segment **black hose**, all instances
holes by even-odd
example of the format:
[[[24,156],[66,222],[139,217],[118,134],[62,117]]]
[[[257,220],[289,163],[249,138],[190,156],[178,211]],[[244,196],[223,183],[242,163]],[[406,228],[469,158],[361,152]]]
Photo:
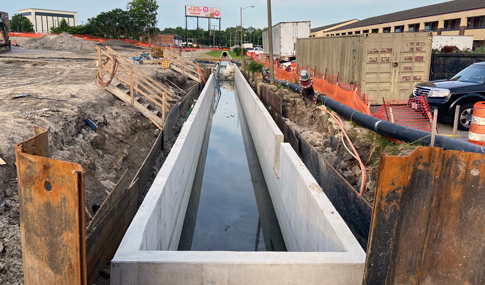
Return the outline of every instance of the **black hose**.
[[[326,96],[318,96],[317,102],[329,107],[343,117],[377,133],[394,139],[408,143],[416,143],[424,145],[429,145],[431,140],[431,133],[403,126],[376,118],[355,110],[340,103]],[[455,150],[478,153],[485,153],[485,147],[473,144],[463,141],[444,136],[437,135],[435,138],[435,146],[443,148],[445,150]],[[295,84],[275,79],[275,81],[285,86],[289,86],[293,90],[299,94],[300,87]],[[264,67],[263,69],[263,74],[265,74]],[[312,95],[309,99],[313,99]],[[269,81],[269,78],[265,80]]]

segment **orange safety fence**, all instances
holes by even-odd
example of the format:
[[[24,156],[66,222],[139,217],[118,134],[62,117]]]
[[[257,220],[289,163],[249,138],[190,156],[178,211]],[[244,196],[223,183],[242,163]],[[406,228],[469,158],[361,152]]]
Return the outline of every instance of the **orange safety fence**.
[[[362,93],[360,87],[356,84],[350,85],[338,82],[338,74],[329,74],[314,72],[316,71],[310,69],[310,74],[314,74],[318,76],[312,76],[313,84],[313,89],[318,92],[322,93],[326,96],[351,108],[368,115],[372,115],[368,106],[367,95]],[[275,64],[274,70],[276,79],[298,84],[299,76],[299,71],[306,68],[300,66],[296,68],[294,68],[298,73],[289,72],[280,68]],[[266,61],[258,61],[264,64]],[[268,62],[265,63],[269,66]]]
[[[353,109],[368,115],[372,115],[367,104],[363,101],[359,95],[355,90],[345,90],[341,88],[338,84],[332,84],[328,82],[324,79],[313,78],[313,87],[315,91],[322,93],[328,97]]]
[[[8,36],[11,37],[30,37],[39,38],[43,36],[45,35],[43,34],[31,33],[23,32],[25,33],[12,32],[8,32]]]
[[[429,132],[432,130],[432,116],[425,96],[416,96],[418,97],[407,99],[398,99],[384,100],[384,104],[372,115],[375,117],[382,120],[393,122],[400,125]]]
[[[295,70],[296,73],[287,71],[283,69],[279,62],[275,62],[274,69],[276,78],[282,80],[298,84],[300,70],[306,69],[312,75],[313,85],[313,89],[336,101],[356,110],[379,119],[396,123],[400,125],[431,132],[432,126],[432,117],[430,109],[425,97],[421,96],[409,99],[399,99],[385,100],[383,105],[373,114],[370,111],[368,104],[368,96],[362,90],[358,84],[345,84],[339,80],[339,74],[329,74],[316,71],[308,66],[298,66]],[[266,67],[270,66],[267,58],[258,61]]]

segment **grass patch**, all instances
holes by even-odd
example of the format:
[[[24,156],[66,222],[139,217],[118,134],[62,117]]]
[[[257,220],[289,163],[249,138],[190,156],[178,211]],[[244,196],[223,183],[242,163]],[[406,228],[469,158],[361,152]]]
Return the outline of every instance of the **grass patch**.
[[[221,57],[223,51],[221,50],[213,50],[215,51],[211,51],[207,53],[206,54],[206,55],[219,58]],[[241,57],[237,55],[233,52],[231,51],[227,51],[233,60],[234,59],[241,59]]]

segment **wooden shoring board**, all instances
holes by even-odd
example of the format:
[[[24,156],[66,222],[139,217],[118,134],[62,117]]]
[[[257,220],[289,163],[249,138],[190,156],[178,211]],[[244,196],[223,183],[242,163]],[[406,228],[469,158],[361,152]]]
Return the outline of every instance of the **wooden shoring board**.
[[[132,76],[136,79],[133,80],[134,86],[131,85],[129,78],[128,80],[119,75],[117,71],[114,76],[119,79],[121,81],[129,86],[130,86],[130,90],[133,86],[133,88],[141,93],[148,99],[150,100],[162,108],[163,108],[162,104],[155,100],[157,99],[163,102],[163,96],[162,98],[155,93],[144,85],[143,85],[148,92],[155,97],[155,99],[150,96],[146,93],[137,87],[139,86],[141,82],[137,80],[136,81],[137,76]],[[103,68],[105,69],[110,73],[112,73],[112,70],[107,67],[106,68],[103,64]],[[120,69],[117,70],[120,71]]]
[[[197,67],[198,66],[194,63],[188,60],[182,56],[177,55],[177,54],[170,51],[166,54],[169,56],[165,56],[165,51],[164,53],[164,57],[168,57],[168,58],[176,60],[185,62],[186,64],[192,66],[195,70]]]
[[[195,75],[173,64],[173,61],[172,64],[171,63],[170,68],[182,74],[184,74],[188,76],[190,78],[198,82],[199,84],[201,81],[201,80],[199,76],[195,76]]]
[[[116,52],[109,47],[106,47],[108,51],[114,54],[117,58],[122,60],[125,64],[138,73],[141,74],[141,79],[151,86],[153,88],[159,88],[162,94],[164,91],[167,95],[171,97],[171,92],[162,85],[155,81],[155,80],[148,76],[137,68],[131,63]]]
[[[110,58],[114,61],[115,58],[120,59],[125,63],[123,64],[118,60],[118,68],[126,69],[126,71],[120,70],[129,77],[128,73],[132,71],[134,72],[134,75],[138,76],[143,82],[155,90],[151,93],[161,101],[165,100],[156,93],[158,92],[162,94],[162,96],[169,96],[171,100],[175,95],[170,93],[169,91],[157,82],[152,79],[131,64],[130,62],[123,58],[118,54],[108,47],[106,52],[98,47],[96,48],[102,52],[102,53]],[[126,80],[122,80],[127,84],[129,85]],[[108,61],[108,66],[112,65]],[[114,55],[108,53],[111,51]],[[154,84],[150,83],[151,80]],[[111,69],[107,69],[108,71]]]
[[[134,103],[133,107],[134,107],[143,115],[148,118],[151,118],[161,126],[162,126],[164,122],[163,123],[164,118],[161,118],[157,116],[152,112],[136,101],[134,101]],[[105,90],[106,90],[126,103],[131,105],[131,97],[118,88],[111,85],[105,88]]]
[[[115,187],[103,203],[87,228],[86,246],[87,256],[87,268],[89,284],[93,284],[94,280],[102,269],[107,265],[114,255],[128,227],[136,212],[138,204],[138,187],[129,187],[131,180],[126,170],[125,172]]]

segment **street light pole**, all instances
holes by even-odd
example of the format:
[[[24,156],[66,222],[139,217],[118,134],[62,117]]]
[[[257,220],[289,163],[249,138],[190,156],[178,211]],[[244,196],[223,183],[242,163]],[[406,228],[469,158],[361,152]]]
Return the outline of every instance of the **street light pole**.
[[[261,36],[259,36],[258,39],[258,45],[260,45],[260,40]]]
[[[241,45],[240,43],[241,54],[242,70],[245,71],[246,67],[245,61],[244,58],[242,43],[243,43],[243,35],[242,18],[242,11],[245,9],[249,8],[253,8],[256,6],[249,6],[244,8],[240,7],[240,11],[241,27]]]
[[[273,54],[273,50],[272,31],[272,26],[271,7],[271,0],[267,0],[268,18],[268,32],[269,52],[269,57],[270,77],[270,84],[274,86],[274,73]]]

